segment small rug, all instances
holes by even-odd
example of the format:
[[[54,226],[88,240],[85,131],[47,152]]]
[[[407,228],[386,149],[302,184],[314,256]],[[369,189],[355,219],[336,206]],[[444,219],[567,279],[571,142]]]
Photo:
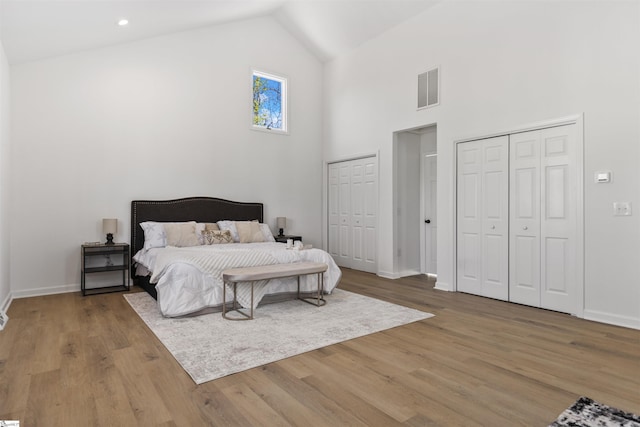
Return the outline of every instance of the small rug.
[[[198,384],[340,342],[432,317],[432,314],[416,310],[335,288],[331,295],[325,296],[327,303],[324,307],[316,307],[299,300],[293,300],[261,306],[254,311],[254,319],[247,321],[231,321],[223,319],[220,312],[193,317],[166,318],[161,315],[153,298],[145,292],[133,293],[123,295],[128,302],[191,377]]]
[[[573,405],[562,413],[549,427],[563,427],[567,426],[574,427],[640,427],[640,417],[636,415],[596,402],[587,397],[580,397]]]

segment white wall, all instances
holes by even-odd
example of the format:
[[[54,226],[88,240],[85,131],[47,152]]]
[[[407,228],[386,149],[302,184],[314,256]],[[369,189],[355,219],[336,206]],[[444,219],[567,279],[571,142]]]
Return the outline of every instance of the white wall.
[[[330,159],[380,149],[380,271],[386,271],[394,266],[392,227],[384,227],[393,221],[392,144],[394,131],[437,123],[438,166],[438,288],[454,289],[454,172],[454,140],[584,112],[585,165],[585,317],[640,328],[640,208],[629,217],[613,217],[612,201],[629,201],[640,207],[640,79],[640,25],[639,2],[524,2],[441,2],[414,18],[325,66],[325,158]],[[441,106],[416,112],[416,75],[436,65],[441,65]],[[614,182],[607,185],[593,183],[593,173],[601,169],[614,171]]]
[[[5,310],[10,302],[11,293],[10,278],[10,235],[9,220],[10,202],[9,198],[10,190],[10,82],[10,70],[1,40],[0,41],[0,310]]]
[[[180,33],[16,66],[12,68],[12,125],[13,156],[12,227],[16,231],[11,242],[13,293],[18,296],[79,290],[80,243],[104,239],[100,219],[111,216],[120,219],[116,241],[129,241],[130,203],[132,199],[167,199],[201,195],[265,203],[265,219],[274,231],[276,216],[287,216],[287,232],[303,235],[305,242],[320,245],[322,153],[321,148],[322,66],[272,18],[267,17]],[[286,136],[250,130],[251,92],[251,66],[289,77],[290,134]]]

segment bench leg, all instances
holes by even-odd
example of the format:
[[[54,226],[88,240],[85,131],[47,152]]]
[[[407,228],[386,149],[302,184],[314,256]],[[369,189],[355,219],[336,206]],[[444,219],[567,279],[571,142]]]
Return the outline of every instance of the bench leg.
[[[325,305],[326,301],[323,296],[324,282],[324,273],[317,273],[317,293],[315,298],[311,297],[312,298],[304,298],[300,296],[300,276],[297,276],[297,298],[303,301],[308,303],[319,307]]]
[[[226,304],[226,282],[223,282],[223,308],[222,315],[224,319],[237,321],[248,320],[252,320],[253,316],[254,284],[256,282],[251,282],[251,308],[250,315],[244,312],[238,307],[237,300],[237,282],[229,282],[233,284],[233,295],[232,308],[228,311],[230,312],[234,311],[243,316],[244,317],[230,317],[227,315]]]

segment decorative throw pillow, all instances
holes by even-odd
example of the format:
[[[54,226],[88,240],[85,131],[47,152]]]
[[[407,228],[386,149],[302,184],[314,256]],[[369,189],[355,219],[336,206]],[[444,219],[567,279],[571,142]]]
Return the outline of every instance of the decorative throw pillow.
[[[220,230],[220,229],[217,224],[218,223],[204,223],[205,228],[203,229],[206,231],[215,231]]]
[[[149,221],[139,223],[144,232],[144,244],[143,249],[148,250],[154,248],[159,248],[167,246],[165,230],[162,223]]]
[[[260,223],[260,227],[264,237],[264,241],[267,242],[275,242],[275,239],[271,230],[268,224]]]
[[[222,244],[233,243],[233,239],[230,230],[204,230],[203,235],[205,244],[209,245],[214,244]]]
[[[200,243],[196,234],[196,224],[195,220],[190,222],[178,223],[163,223],[166,236],[166,242],[167,246],[184,247],[198,246]]]
[[[239,243],[245,243],[264,242],[264,235],[262,231],[258,222],[250,221],[236,221],[235,224],[238,232],[239,238]]]
[[[237,229],[235,223],[235,221],[227,220],[223,220],[217,222],[218,227],[222,230],[226,230],[230,231],[232,237],[234,242],[239,242],[240,240]]]

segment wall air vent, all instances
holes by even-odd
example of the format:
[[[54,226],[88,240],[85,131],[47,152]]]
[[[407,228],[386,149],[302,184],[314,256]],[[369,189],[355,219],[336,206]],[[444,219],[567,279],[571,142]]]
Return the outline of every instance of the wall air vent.
[[[421,109],[435,106],[439,104],[439,67],[434,68],[418,75],[418,97],[417,108]]]

